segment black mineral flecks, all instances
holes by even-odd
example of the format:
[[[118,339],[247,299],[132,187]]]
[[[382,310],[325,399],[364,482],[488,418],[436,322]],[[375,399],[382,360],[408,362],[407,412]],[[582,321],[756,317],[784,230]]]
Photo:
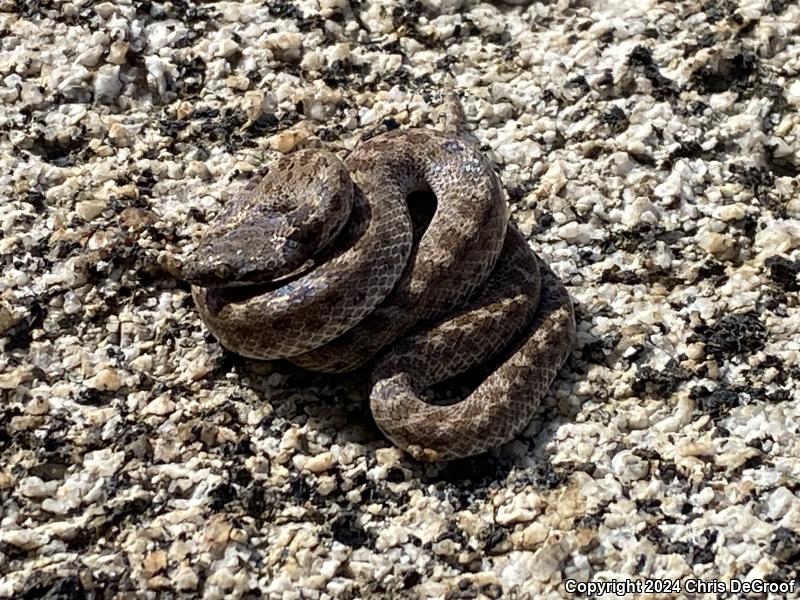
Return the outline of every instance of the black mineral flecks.
[[[727,416],[732,409],[747,404],[757,402],[774,403],[787,401],[790,397],[786,389],[780,388],[769,390],[759,387],[734,386],[722,384],[714,388],[703,385],[693,388],[690,393],[690,398],[695,401],[696,409],[709,415],[716,420]]]
[[[741,167],[735,163],[728,166],[730,171],[734,176],[734,180],[746,188],[750,190],[755,197],[761,199],[774,186],[775,178],[773,174],[764,167],[756,167],[752,166],[746,167]]]
[[[639,68],[652,85],[654,97],[659,100],[667,99],[675,96],[677,92],[673,81],[663,75],[658,67],[653,60],[652,52],[649,48],[640,45],[635,47],[629,56],[628,63],[632,68]]]
[[[360,511],[344,511],[333,519],[330,524],[330,531],[334,540],[355,549],[363,547],[372,548],[376,538],[375,534],[365,529],[359,519]]]
[[[637,372],[635,380],[632,386],[633,393],[640,395],[646,393],[659,398],[667,398],[677,390],[681,383],[689,380],[691,375],[687,370],[680,367],[672,359],[664,368],[658,369],[648,366],[641,367]]]
[[[775,530],[769,544],[768,550],[776,560],[783,564],[790,565],[800,566],[800,533],[792,529],[781,526]]]
[[[783,256],[772,256],[765,260],[764,265],[768,270],[770,279],[776,283],[784,292],[793,292],[800,291],[800,260],[793,261]]]
[[[753,83],[751,78],[757,67],[757,57],[747,51],[742,51],[732,57],[719,59],[716,65],[706,64],[696,70],[692,76],[692,83],[699,90],[707,94],[721,93],[729,90],[742,91]]]
[[[704,343],[706,351],[711,355],[719,359],[729,359],[753,353],[763,348],[767,338],[767,330],[757,313],[751,311],[746,313],[725,315],[712,325],[703,324],[695,329],[695,333],[689,341],[700,341]]]

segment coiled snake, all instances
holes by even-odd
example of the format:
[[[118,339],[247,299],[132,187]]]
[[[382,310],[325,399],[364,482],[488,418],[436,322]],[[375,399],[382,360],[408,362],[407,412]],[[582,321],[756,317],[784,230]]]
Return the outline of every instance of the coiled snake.
[[[273,162],[266,175],[253,178],[217,215],[183,269],[203,321],[224,346],[246,357],[267,360],[285,358],[303,367],[324,372],[345,372],[370,364],[370,407],[376,423],[388,438],[419,460],[453,459],[480,453],[511,439],[526,426],[575,342],[575,320],[569,295],[554,273],[534,254],[516,228],[511,225],[499,183],[490,163],[462,130],[463,114],[455,94],[447,95],[445,132],[417,129],[389,131],[360,144],[343,162],[325,150],[300,150]],[[472,391],[454,404],[431,403],[427,390],[466,373],[472,381]],[[435,194],[435,210],[426,228],[413,220],[407,198],[420,190]]]

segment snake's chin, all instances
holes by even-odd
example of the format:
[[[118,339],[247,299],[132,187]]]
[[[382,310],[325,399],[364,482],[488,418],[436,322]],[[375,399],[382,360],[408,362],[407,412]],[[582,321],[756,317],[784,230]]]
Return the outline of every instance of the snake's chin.
[[[183,279],[193,286],[215,290],[221,290],[251,288],[261,293],[279,288],[309,273],[317,264],[311,258],[298,268],[289,273],[276,278],[271,278],[263,273],[254,272],[238,279],[220,277],[216,273],[208,274],[195,272],[189,268],[182,272]]]

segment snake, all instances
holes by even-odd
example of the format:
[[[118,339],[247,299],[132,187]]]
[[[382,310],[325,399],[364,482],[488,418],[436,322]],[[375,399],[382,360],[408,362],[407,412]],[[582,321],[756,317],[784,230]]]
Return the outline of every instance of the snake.
[[[261,360],[285,359],[307,370],[339,374],[365,368],[369,385],[369,407],[376,425],[387,438],[418,461],[452,460],[480,454],[512,440],[527,426],[574,346],[577,332],[572,301],[563,283],[529,245],[512,221],[495,168],[469,132],[459,97],[451,90],[443,99],[444,127],[395,129],[362,139],[344,160],[325,148],[304,148],[288,153],[259,171],[223,205],[181,267],[201,319],[224,347],[246,358]]]

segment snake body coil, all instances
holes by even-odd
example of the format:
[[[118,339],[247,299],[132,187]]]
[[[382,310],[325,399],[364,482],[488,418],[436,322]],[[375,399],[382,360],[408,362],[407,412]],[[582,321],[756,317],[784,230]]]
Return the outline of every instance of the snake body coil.
[[[286,358],[307,369],[330,372],[350,371],[372,361],[370,403],[375,422],[392,441],[420,460],[450,459],[476,454],[511,439],[525,427],[574,344],[575,326],[572,305],[564,287],[509,222],[500,186],[489,162],[460,130],[461,106],[450,97],[447,132],[419,129],[391,131],[360,144],[343,163],[328,151],[304,150],[278,160],[263,177],[252,180],[216,217],[184,270],[202,319],[223,345],[244,356],[260,359]],[[447,406],[426,401],[426,389],[467,372],[481,380],[465,398]],[[426,228],[415,227],[407,199],[413,192],[432,191],[436,208]]]

